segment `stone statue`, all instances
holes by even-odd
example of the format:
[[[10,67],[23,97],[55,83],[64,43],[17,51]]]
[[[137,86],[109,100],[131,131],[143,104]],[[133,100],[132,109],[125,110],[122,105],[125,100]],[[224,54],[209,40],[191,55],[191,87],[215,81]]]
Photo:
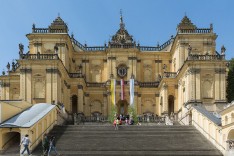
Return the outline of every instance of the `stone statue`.
[[[159,73],[156,80],[156,81],[160,81],[161,79],[161,75]]]
[[[167,70],[167,65],[165,64],[164,63],[163,68],[164,72],[168,71]]]
[[[190,44],[189,43],[188,50],[188,55],[191,55],[192,48]]]
[[[226,47],[225,49],[224,44],[221,48],[221,55],[225,55]]]
[[[20,55],[23,54],[24,48],[24,46],[21,42],[19,45],[19,53]]]
[[[15,71],[16,70],[16,66],[15,62],[12,62],[12,70]]]
[[[8,62],[7,66],[6,66],[9,72],[10,70],[10,63]]]

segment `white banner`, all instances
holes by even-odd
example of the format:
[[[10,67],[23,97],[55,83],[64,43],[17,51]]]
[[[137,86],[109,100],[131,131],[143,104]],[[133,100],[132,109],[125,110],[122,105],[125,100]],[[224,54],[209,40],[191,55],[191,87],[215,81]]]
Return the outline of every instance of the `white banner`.
[[[130,79],[130,105],[133,105],[134,103],[134,79]]]

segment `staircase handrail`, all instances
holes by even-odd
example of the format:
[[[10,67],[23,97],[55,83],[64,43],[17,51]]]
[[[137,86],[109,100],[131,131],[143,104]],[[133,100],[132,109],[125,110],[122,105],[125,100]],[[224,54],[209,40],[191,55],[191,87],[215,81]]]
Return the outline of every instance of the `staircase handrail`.
[[[39,140],[41,136],[44,135],[47,130],[57,122],[57,120],[56,120],[51,124],[50,125],[50,126],[41,133],[41,135],[39,135],[37,139],[30,145],[31,148],[34,144],[35,143]]]
[[[185,126],[185,124],[182,120],[190,114],[190,112],[188,112],[181,118],[180,118],[178,122],[180,123],[181,121]]]
[[[213,138],[210,134],[205,131],[204,128],[203,128],[194,120],[191,121],[194,123],[205,133],[213,140],[224,150],[226,149],[218,142],[217,141],[217,140]]]

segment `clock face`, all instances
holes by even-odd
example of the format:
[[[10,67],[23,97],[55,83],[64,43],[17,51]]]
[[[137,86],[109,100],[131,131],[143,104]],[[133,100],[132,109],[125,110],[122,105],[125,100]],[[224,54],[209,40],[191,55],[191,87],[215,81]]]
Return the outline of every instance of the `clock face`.
[[[119,67],[118,70],[118,74],[121,78],[122,77],[126,76],[127,72],[127,68],[125,67]]]

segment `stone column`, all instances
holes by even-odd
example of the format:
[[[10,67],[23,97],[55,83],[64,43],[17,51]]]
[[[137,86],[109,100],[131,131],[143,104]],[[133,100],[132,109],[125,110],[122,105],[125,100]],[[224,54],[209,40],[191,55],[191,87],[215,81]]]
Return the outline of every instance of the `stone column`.
[[[84,104],[83,106],[84,102],[84,95],[83,86],[82,85],[78,85],[78,101],[77,105],[78,103],[77,110],[78,108],[77,112],[84,112],[84,107],[83,109]],[[86,105],[87,105],[86,101],[85,104]]]
[[[138,111],[138,99],[137,101],[138,97],[138,92],[134,92],[134,106],[136,114],[140,113]]]
[[[137,103],[138,108],[137,106],[138,113],[136,114],[142,114],[142,107],[141,94],[138,94],[138,101],[137,99],[138,103],[137,101],[138,105]]]
[[[25,68],[21,68],[23,69],[20,69],[20,83],[21,83],[20,85],[21,99],[30,102],[28,103],[32,103],[32,95],[31,97],[32,92],[31,87],[32,89],[32,79],[31,72],[32,74],[32,69]]]
[[[108,100],[107,97],[108,99],[108,95],[105,93],[103,93],[103,105],[102,109],[103,107],[103,112],[102,112],[104,116],[108,116],[108,102],[107,104]]]
[[[226,101],[226,75],[225,71],[226,73],[225,69],[222,69],[221,72],[220,78],[221,76],[220,81],[221,81],[220,90],[220,94],[221,94],[220,98],[222,101]]]
[[[220,88],[220,82],[221,84],[220,79],[220,73],[219,69],[215,69],[215,75],[214,79],[215,83],[215,93],[214,91],[215,95],[215,100],[218,100],[216,101],[220,100],[221,97],[220,96],[221,91]]]
[[[8,82],[3,82],[2,87],[2,100],[9,100],[10,98],[10,83]]]
[[[159,94],[155,94],[155,112],[157,115],[161,114],[160,109],[160,103],[159,98]]]
[[[46,71],[46,103],[52,103],[53,99],[52,98],[52,74],[49,69],[47,70]]]
[[[92,114],[91,109],[92,106],[90,102],[90,98],[88,93],[84,93],[85,99],[84,98],[85,102],[86,110],[86,115],[91,116],[91,112]]]
[[[86,60],[86,79],[87,81],[91,81],[90,72],[91,69],[90,68],[89,60]]]
[[[168,86],[169,85],[165,84],[163,86],[163,112],[161,113],[166,114],[168,113]]]
[[[185,44],[181,44],[180,46],[179,57],[179,67],[180,69],[183,64],[185,59]]]
[[[109,92],[107,93],[107,97],[108,111],[108,118],[110,116],[111,112],[111,106],[112,108],[111,99],[111,92]]]
[[[51,72],[53,73],[52,76],[52,87],[53,93],[52,91],[53,95],[52,93],[53,98],[53,102],[54,100],[56,104],[58,101],[58,96],[57,95],[59,91],[58,90],[58,85],[57,87],[58,83],[58,76],[55,70]]]

